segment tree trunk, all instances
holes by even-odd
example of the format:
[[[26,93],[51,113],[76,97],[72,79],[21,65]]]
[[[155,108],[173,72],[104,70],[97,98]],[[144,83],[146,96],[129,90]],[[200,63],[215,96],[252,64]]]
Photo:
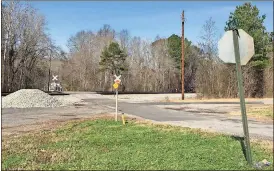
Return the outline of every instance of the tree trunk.
[[[255,90],[252,96],[255,97],[262,98],[264,95],[264,70],[262,69],[257,69],[257,67],[255,73],[256,85]]]

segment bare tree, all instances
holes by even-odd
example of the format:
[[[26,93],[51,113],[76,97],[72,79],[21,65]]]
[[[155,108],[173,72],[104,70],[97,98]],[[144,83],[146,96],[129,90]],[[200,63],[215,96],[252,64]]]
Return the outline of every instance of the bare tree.
[[[218,60],[217,56],[218,50],[217,52],[218,35],[217,36],[218,31],[217,26],[216,28],[215,22],[212,18],[211,16],[205,23],[202,28],[200,39],[202,40],[199,43],[199,47],[203,50],[204,54],[204,57],[211,60]]]
[[[128,48],[130,39],[129,31],[125,29],[123,29],[123,30],[119,32],[118,36],[119,42],[121,46],[122,49],[125,50]]]
[[[2,3],[3,10],[2,11],[2,25],[3,33],[1,38],[4,43],[2,45],[3,64],[4,69],[3,76],[4,87],[2,88],[6,91],[11,91],[16,90],[22,88],[29,88],[33,87],[34,79],[33,80],[34,69],[36,66],[38,61],[46,56],[47,51],[50,47],[50,40],[45,33],[45,20],[43,16],[37,13],[37,11],[29,5],[21,3],[18,1],[7,1]]]

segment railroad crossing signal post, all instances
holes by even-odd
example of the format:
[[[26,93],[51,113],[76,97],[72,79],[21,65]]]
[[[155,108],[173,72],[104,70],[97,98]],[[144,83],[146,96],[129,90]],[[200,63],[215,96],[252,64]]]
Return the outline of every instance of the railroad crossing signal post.
[[[115,121],[119,120],[118,119],[118,89],[119,85],[121,82],[120,77],[122,76],[120,75],[118,76],[114,75],[115,77],[114,83],[115,82],[113,85],[113,87],[116,91],[116,106]]]
[[[118,119],[118,89],[116,89],[116,110],[115,121],[119,120]]]
[[[240,30],[236,29],[228,31],[227,31],[218,43],[219,55],[219,56],[224,62],[229,63],[236,63],[238,86],[240,100],[241,108],[242,119],[244,135],[247,161],[251,166],[252,164],[252,160],[250,144],[248,125],[245,102],[244,93],[243,78],[241,69],[241,65],[246,65],[247,63],[254,54],[254,43],[253,38],[244,31],[245,30],[239,29]]]

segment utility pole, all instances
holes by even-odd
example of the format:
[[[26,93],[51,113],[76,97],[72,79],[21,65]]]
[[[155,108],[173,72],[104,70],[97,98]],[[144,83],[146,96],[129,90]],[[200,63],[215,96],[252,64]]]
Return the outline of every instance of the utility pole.
[[[182,100],[184,100],[184,20],[185,22],[184,14],[184,10],[182,13],[182,33],[181,42],[182,46],[181,44],[182,49],[181,51],[182,55],[181,62],[181,76],[182,92]]]
[[[50,52],[49,59],[50,57],[49,62],[49,70],[48,83],[48,93],[50,90],[50,82],[51,76],[50,78],[51,70],[51,54]]]

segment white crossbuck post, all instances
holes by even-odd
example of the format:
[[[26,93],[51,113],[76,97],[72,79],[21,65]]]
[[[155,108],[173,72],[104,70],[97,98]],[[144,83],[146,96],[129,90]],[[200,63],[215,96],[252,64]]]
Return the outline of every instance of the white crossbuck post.
[[[116,110],[115,121],[119,120],[118,119],[118,89],[116,89]]]
[[[119,120],[118,119],[118,87],[116,90],[116,108],[115,121]],[[118,75],[114,75],[115,79],[114,82],[119,84],[121,81],[120,79],[121,75],[117,76]]]

